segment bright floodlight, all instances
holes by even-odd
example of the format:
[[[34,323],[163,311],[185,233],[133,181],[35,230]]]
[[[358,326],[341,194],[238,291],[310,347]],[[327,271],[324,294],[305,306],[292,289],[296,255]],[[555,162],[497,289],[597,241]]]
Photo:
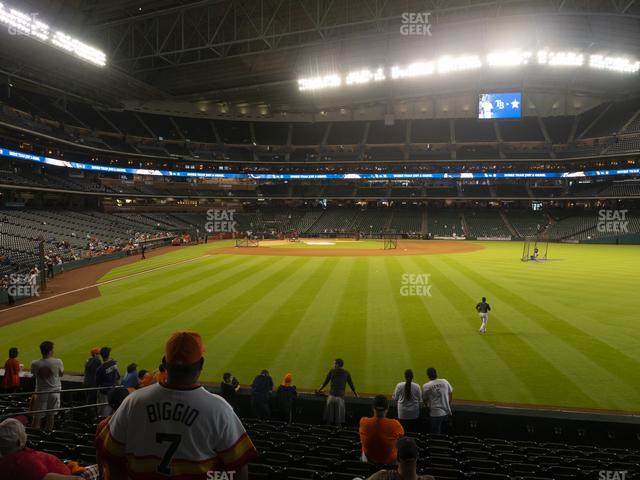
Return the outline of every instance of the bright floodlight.
[[[487,62],[489,66],[517,66],[527,64],[532,56],[532,52],[528,51],[523,51],[516,49],[512,50],[504,51],[496,51],[492,52],[487,55]]]
[[[432,62],[415,62],[405,67],[395,66],[391,67],[391,76],[393,79],[410,78],[423,76],[427,76],[433,74],[434,70],[434,66]]]
[[[53,35],[50,31],[50,27],[45,23],[37,19],[39,15],[35,14],[30,15],[23,12],[6,6],[0,3],[0,24],[8,26],[8,34],[27,36],[65,51],[81,59],[99,66],[106,66],[106,57],[105,53],[78,40],[60,31],[56,31]]]
[[[374,82],[393,81],[418,77],[425,77],[433,75],[453,74],[485,67],[489,69],[507,67],[515,67],[533,64],[553,67],[557,66],[571,68],[585,67],[629,74],[640,72],[640,61],[620,56],[590,55],[587,63],[584,54],[569,50],[563,51],[551,51],[544,49],[535,52],[517,49],[490,52],[483,59],[478,55],[446,55],[441,57],[436,61],[427,61],[419,60],[407,65],[394,65],[390,67],[379,67],[374,70],[367,68],[349,72],[344,75],[335,73],[323,76],[304,78],[298,80],[299,90],[315,90],[338,87],[344,84],[349,87],[368,84]]]
[[[299,91],[311,90],[315,90],[334,87],[338,87],[342,84],[342,80],[340,75],[334,74],[329,75],[305,78],[302,78],[298,80]]]
[[[350,72],[347,74],[345,82],[348,85],[369,83],[371,81],[382,81],[386,79],[383,68],[378,68],[373,73],[370,69],[366,69]]]
[[[474,69],[482,67],[482,63],[478,56],[474,55],[465,55],[456,57],[452,56],[443,56],[438,60],[437,65],[438,73],[442,74],[447,73]]]
[[[640,69],[640,61],[633,62],[629,59],[624,57],[612,57],[600,55],[591,55],[589,61],[589,66],[593,68],[629,73],[637,73]]]
[[[538,64],[547,64],[553,66],[582,66],[584,63],[584,58],[582,54],[568,51],[552,52],[545,50],[540,50],[538,53]]]

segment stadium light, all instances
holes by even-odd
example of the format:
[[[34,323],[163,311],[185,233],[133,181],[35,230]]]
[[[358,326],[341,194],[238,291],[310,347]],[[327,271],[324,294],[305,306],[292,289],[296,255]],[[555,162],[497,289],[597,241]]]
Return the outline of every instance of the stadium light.
[[[19,10],[5,6],[4,4],[0,3],[0,24],[7,26],[9,35],[21,35],[33,38],[71,54],[83,60],[102,67],[106,65],[106,54],[100,50],[86,44],[77,39],[70,36],[61,31],[56,31],[52,34],[49,25],[37,19],[38,13],[27,14]]]
[[[465,55],[460,57],[446,56],[440,57],[437,63],[437,70],[439,74],[443,74],[451,72],[470,70],[482,67],[482,63],[479,57],[475,55]]]
[[[630,74],[640,72],[640,61],[620,56],[607,56],[599,54],[594,54],[590,56],[587,63],[584,54],[569,50],[563,51],[551,51],[544,49],[535,52],[517,49],[489,52],[484,59],[477,55],[471,54],[455,56],[451,55],[445,55],[434,61],[427,61],[419,60],[406,65],[394,65],[390,67],[379,67],[374,70],[366,68],[349,72],[343,76],[337,72],[329,75],[298,79],[299,91],[340,87],[343,83],[349,86],[363,85],[372,82],[380,82],[391,79],[392,81],[417,77],[424,77],[436,74],[441,75],[478,69],[484,66],[488,68],[515,67],[533,64],[538,65],[580,68],[584,67]]]
[[[523,51],[516,49],[512,50],[504,51],[496,51],[492,52],[487,55],[487,64],[490,66],[516,66],[528,64],[533,53],[529,51]]]
[[[378,68],[373,73],[370,69],[366,69],[350,72],[346,75],[345,83],[348,85],[369,83],[371,81],[382,81],[386,79],[383,68]]]
[[[342,84],[342,80],[339,74],[331,74],[329,75],[305,78],[298,79],[298,86],[300,91],[312,90],[316,90],[328,88],[333,88],[338,87]]]
[[[550,52],[546,50],[540,50],[538,53],[538,64],[547,64],[553,66],[582,66],[584,63],[584,58],[582,54],[568,51]]]
[[[632,62],[629,58],[623,57],[612,57],[601,55],[591,55],[589,61],[589,67],[627,73],[637,73],[640,69],[640,61]]]
[[[391,67],[391,77],[394,79],[410,78],[423,76],[427,76],[433,74],[434,70],[434,66],[432,62],[416,62],[411,64],[406,67],[395,66]]]

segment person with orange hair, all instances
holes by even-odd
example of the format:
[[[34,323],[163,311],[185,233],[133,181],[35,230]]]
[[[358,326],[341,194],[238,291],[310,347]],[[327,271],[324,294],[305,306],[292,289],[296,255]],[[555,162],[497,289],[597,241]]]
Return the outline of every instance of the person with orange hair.
[[[278,388],[276,393],[278,409],[284,420],[291,424],[292,420],[295,399],[297,398],[297,390],[295,385],[292,385],[293,381],[292,373],[287,373],[284,377],[281,384]]]

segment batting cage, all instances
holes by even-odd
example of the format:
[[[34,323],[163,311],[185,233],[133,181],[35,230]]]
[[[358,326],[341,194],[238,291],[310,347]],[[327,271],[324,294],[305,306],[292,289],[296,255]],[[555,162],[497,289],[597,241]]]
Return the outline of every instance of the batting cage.
[[[523,250],[521,258],[522,262],[533,261],[544,261],[548,260],[549,248],[549,241],[546,234],[540,233],[534,236],[526,237],[523,246]]]
[[[398,239],[398,235],[394,234],[384,234],[382,235],[383,239],[383,249],[386,250],[390,250],[397,249]]]
[[[246,248],[247,247],[258,247],[259,245],[259,240],[255,238],[252,238],[244,237],[242,238],[237,238],[236,241],[236,247]]]

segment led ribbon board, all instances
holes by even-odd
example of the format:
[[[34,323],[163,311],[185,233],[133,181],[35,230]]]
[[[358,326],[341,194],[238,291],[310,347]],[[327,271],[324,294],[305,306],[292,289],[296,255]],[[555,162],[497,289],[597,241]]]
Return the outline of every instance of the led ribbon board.
[[[335,174],[308,174],[230,173],[198,172],[145,169],[97,165],[66,161],[3,148],[0,148],[0,156],[58,167],[99,172],[156,176],[202,178],[235,179],[278,180],[399,180],[422,179],[479,179],[498,178],[511,179],[534,178],[563,178],[602,177],[640,174],[640,168],[565,172],[505,172],[453,173],[357,173]]]

